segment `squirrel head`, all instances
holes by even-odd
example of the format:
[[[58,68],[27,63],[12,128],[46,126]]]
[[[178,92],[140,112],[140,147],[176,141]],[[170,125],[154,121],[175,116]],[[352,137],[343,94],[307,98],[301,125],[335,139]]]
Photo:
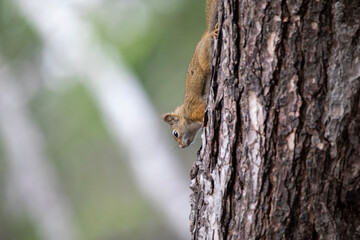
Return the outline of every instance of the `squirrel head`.
[[[171,125],[172,130],[172,134],[174,138],[181,148],[184,148],[188,146],[193,142],[196,135],[198,131],[201,127],[202,125],[200,122],[194,121],[187,119],[180,114],[179,114],[175,113],[169,113],[162,116],[163,120],[167,123]]]

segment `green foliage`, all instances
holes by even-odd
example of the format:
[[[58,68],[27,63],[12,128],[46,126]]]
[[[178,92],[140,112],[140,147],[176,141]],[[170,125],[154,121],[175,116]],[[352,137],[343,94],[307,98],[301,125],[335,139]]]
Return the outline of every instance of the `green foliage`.
[[[27,23],[10,0],[0,0],[0,51],[2,56],[9,62],[15,61],[15,62],[23,60],[23,58],[27,58],[30,57],[39,50],[40,41],[31,25]]]
[[[48,151],[57,169],[66,194],[71,201],[78,224],[84,235],[84,239],[106,239],[116,228],[115,236],[135,233],[144,234],[136,230],[142,228],[159,228],[160,218],[152,222],[152,216],[157,216],[137,191],[133,182],[128,180],[132,178],[128,167],[121,159],[126,157],[121,149],[117,149],[102,122],[101,115],[87,90],[81,84],[76,84],[61,92],[43,91],[31,104],[35,120],[39,122],[48,144]]]
[[[186,0],[179,8],[169,14],[157,12],[151,8],[151,2],[146,6],[150,9],[143,13],[145,20],[135,16],[141,16],[137,11],[139,9],[131,9],[124,16],[120,13],[116,12],[111,18],[111,25],[109,22],[109,11],[95,11],[88,17],[94,25],[99,37],[104,44],[115,46],[115,48],[125,61],[135,72],[139,77],[154,103],[162,112],[173,108],[181,103],[184,92],[184,86],[186,70],[191,58],[196,45],[205,30],[206,25],[205,20],[205,1],[196,1]],[[107,9],[113,8],[108,5]]]
[[[63,191],[74,211],[75,223],[86,240],[97,239],[144,239],[149,240],[174,239],[173,234],[168,230],[164,221],[141,195],[134,183],[128,165],[122,160],[126,157],[126,149],[120,149],[114,142],[111,135],[104,126],[99,110],[88,91],[79,83],[78,78],[66,81],[75,83],[59,91],[51,90],[45,86],[35,95],[30,104],[30,110],[34,121],[40,128],[46,143],[48,159],[56,169]],[[157,0],[142,1],[143,5],[138,6],[134,0],[126,10],[116,5],[119,1],[104,1],[104,6],[95,9],[85,17],[95,30],[96,37],[116,60],[116,55],[120,55],[126,63],[137,75],[159,112],[171,111],[182,102],[186,69],[196,45],[205,29],[205,0],[201,1],[185,0],[170,12],[157,10],[153,5]],[[0,0],[0,52],[2,60],[8,65],[12,66],[29,61],[41,51],[42,43],[33,27],[25,19],[10,0]],[[0,239],[38,240],[31,221],[25,217],[17,219],[8,219],[1,197],[0,200]],[[6,167],[3,160],[5,155],[0,141],[0,182],[6,174]],[[0,192],[4,192],[2,184],[0,184]],[[177,155],[181,153],[178,150],[173,152]],[[194,153],[189,159],[193,160]],[[172,141],[169,133],[169,141]]]
[[[0,222],[1,226],[0,231],[0,239],[13,240],[20,240],[24,239],[29,240],[40,240],[40,238],[36,231],[36,229],[33,225],[32,221],[26,215],[20,216],[16,216],[16,217],[9,214],[3,207],[5,206],[3,202],[1,200],[0,203],[2,207],[0,207]]]

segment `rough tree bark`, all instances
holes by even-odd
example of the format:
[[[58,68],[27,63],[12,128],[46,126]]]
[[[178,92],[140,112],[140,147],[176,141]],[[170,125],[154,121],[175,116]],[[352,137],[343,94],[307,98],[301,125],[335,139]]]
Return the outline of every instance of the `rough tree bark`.
[[[268,1],[222,0],[218,7],[220,32],[219,40],[215,42],[213,61],[213,73],[209,98],[204,118],[203,143],[191,173],[191,227],[192,239],[360,239],[360,0],[338,0]]]

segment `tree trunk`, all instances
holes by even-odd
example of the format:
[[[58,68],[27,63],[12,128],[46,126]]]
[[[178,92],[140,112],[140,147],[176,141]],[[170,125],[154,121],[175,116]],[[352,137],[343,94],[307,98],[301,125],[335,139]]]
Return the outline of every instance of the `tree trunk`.
[[[215,46],[210,94],[204,118],[203,143],[191,173],[191,227],[192,239],[340,239],[360,239],[360,0],[251,1],[235,0],[225,0],[219,2],[219,40],[215,42]]]

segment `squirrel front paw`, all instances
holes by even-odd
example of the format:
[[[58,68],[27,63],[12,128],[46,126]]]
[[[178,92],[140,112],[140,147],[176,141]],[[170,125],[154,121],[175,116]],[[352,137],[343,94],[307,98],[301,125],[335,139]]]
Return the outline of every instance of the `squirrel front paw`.
[[[214,39],[218,37],[218,23],[216,23],[214,31],[213,30],[212,35]]]

